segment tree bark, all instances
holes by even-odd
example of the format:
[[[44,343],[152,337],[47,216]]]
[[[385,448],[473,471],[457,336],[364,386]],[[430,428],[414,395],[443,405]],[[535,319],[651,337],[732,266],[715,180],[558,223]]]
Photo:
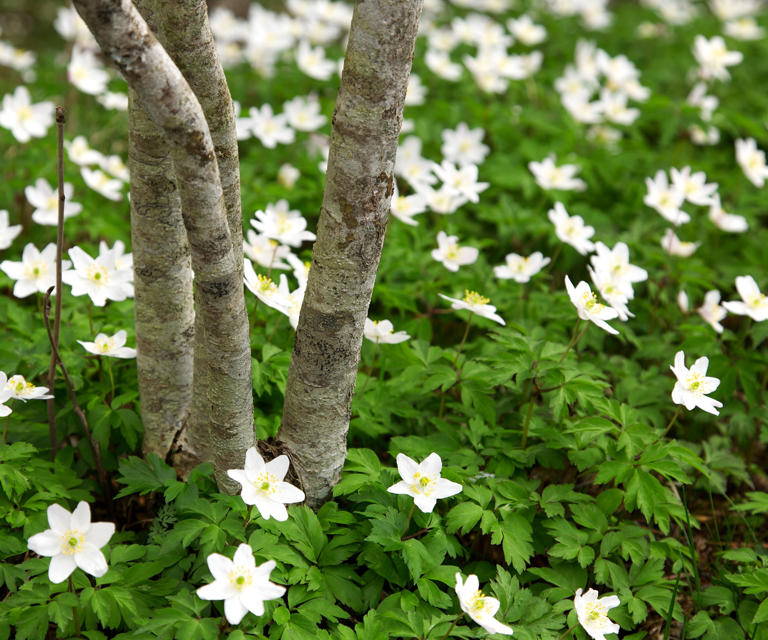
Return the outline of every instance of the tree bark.
[[[238,261],[239,274],[242,282],[243,256],[243,239],[238,146],[234,110],[229,89],[209,25],[206,0],[162,0],[155,13],[157,27],[150,23],[159,40],[187,81],[203,109],[215,150],[234,255]],[[193,410],[185,435],[184,447],[194,452],[204,452],[210,441],[208,407],[201,395],[195,394],[193,398]],[[197,343],[194,356],[195,378],[207,386],[214,382],[206,380],[212,369],[202,345]],[[196,331],[203,331],[199,325]]]
[[[175,438],[179,435],[187,420],[192,396],[193,368],[194,318],[191,261],[181,211],[181,205],[169,149],[164,136],[139,105],[135,93],[129,91],[129,161],[131,177],[131,233],[134,264],[135,297],[134,308],[137,348],[137,367],[142,421],[144,426],[143,454],[154,453],[165,459]]]
[[[141,413],[144,430],[142,448],[144,455],[154,453],[165,459],[186,426],[191,404],[193,384],[194,316],[191,262],[171,154],[165,136],[144,112],[134,91],[129,89],[129,160],[131,179],[131,228],[135,289],[134,311],[137,346],[137,368]],[[136,0],[135,5],[151,28],[155,28],[154,2],[150,0]],[[173,462],[183,476],[204,457],[192,453],[187,446],[180,469],[178,459]]]
[[[212,141],[202,109],[181,73],[148,28],[130,0],[75,0],[75,7],[94,35],[104,53],[113,59],[131,89],[135,91],[150,118],[159,126],[168,140],[172,154],[192,262],[199,320],[195,337],[202,350],[208,371],[202,379],[194,377],[194,394],[202,398],[210,413],[211,447],[218,485],[221,489],[234,490],[236,485],[225,475],[234,460],[241,460],[246,449],[254,443],[250,348],[240,260],[235,257],[227,222],[218,167]]]
[[[278,436],[291,456],[310,505],[316,507],[330,497],[331,490],[338,481],[346,453],[346,439],[364,326],[383,244],[393,187],[394,164],[405,96],[423,0],[358,0],[354,11],[339,94],[333,119],[326,183],[307,288],[297,329],[285,394],[283,418]]]

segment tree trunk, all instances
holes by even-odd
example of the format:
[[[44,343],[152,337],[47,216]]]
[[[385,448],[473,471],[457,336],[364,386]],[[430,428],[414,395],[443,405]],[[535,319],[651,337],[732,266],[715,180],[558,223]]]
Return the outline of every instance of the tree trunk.
[[[169,147],[162,131],[151,121],[142,108],[134,91],[129,89],[129,160],[131,179],[131,230],[135,287],[134,315],[137,344],[137,372],[142,420],[144,428],[142,448],[144,455],[154,453],[165,459],[185,428],[189,414],[193,386],[194,318],[191,260],[181,210],[181,205]],[[135,4],[151,29],[156,27],[153,0],[136,0]],[[203,459],[200,455],[192,455],[187,446],[180,470],[183,476]]]
[[[220,64],[208,18],[206,0],[163,0],[162,10],[155,13],[157,25],[150,23],[159,40],[187,81],[199,101],[204,113],[215,149],[230,235],[241,282],[243,265],[243,239],[238,146],[233,105],[223,69]],[[194,393],[192,412],[186,431],[183,449],[204,453],[211,442],[209,406],[202,394]],[[194,369],[197,389],[207,388],[216,381],[207,379],[213,370],[202,344],[197,343],[194,355]],[[203,331],[198,315],[197,331]]]
[[[212,141],[202,109],[186,81],[129,0],[75,0],[75,6],[97,40],[101,48],[117,65],[130,88],[134,90],[149,116],[165,134],[171,149],[182,206],[183,218],[191,253],[199,321],[195,335],[208,369],[204,378],[194,380],[194,394],[202,398],[210,413],[211,444],[217,481],[222,489],[234,489],[234,483],[227,478],[226,471],[235,460],[241,460],[246,449],[253,444],[253,414],[250,347],[240,260],[235,257],[227,222],[218,167]]]
[[[283,418],[278,436],[289,452],[311,506],[317,506],[329,498],[332,488],[338,481],[346,453],[346,439],[364,326],[383,244],[392,193],[395,156],[405,96],[423,0],[358,0],[354,11],[338,99],[334,115],[326,183],[307,288],[297,329],[286,388]]]
[[[191,261],[181,211],[181,206],[169,149],[163,134],[141,109],[134,92],[130,90],[129,119],[129,159],[131,178],[131,233],[134,262],[135,300],[134,308],[137,351],[137,366],[142,420],[144,427],[143,454],[154,453],[165,459],[175,438],[179,435],[187,420],[192,394],[194,320]]]

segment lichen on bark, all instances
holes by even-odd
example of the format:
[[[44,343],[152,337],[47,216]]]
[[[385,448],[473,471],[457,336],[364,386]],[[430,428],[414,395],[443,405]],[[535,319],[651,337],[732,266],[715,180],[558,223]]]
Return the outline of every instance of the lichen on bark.
[[[340,476],[346,453],[346,440],[363,331],[382,248],[393,187],[394,163],[408,78],[423,0],[368,0],[356,2],[338,99],[334,112],[326,184],[306,292],[297,331],[286,388],[283,418],[278,436],[292,458],[310,505],[316,506],[328,499]]]

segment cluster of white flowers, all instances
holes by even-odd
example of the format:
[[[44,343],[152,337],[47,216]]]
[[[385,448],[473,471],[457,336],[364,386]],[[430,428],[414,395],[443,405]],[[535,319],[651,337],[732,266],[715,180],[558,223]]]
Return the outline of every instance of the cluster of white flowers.
[[[620,125],[627,126],[633,124],[640,113],[638,109],[628,106],[629,101],[644,102],[650,95],[650,90],[639,83],[639,70],[624,54],[613,57],[590,41],[580,40],[576,45],[574,65],[567,65],[563,75],[555,81],[555,87],[559,93],[564,107],[576,121],[594,125],[591,136],[595,139],[603,139],[614,142],[622,136],[619,130],[614,129],[609,125]]]
[[[277,144],[292,144],[295,139],[295,131],[312,132],[324,126],[327,120],[325,116],[320,113],[320,104],[315,94],[304,97],[298,96],[284,103],[282,113],[275,114],[270,104],[265,104],[259,108],[251,107],[247,116],[240,116],[241,108],[239,103],[235,102],[237,134],[238,139],[244,140],[254,136],[267,148],[275,148]]]

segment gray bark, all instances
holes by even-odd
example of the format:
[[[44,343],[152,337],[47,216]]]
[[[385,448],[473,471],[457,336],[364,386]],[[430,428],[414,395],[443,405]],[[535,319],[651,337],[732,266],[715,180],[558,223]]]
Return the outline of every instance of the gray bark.
[[[338,98],[334,114],[325,189],[307,288],[297,329],[285,394],[283,418],[278,437],[291,455],[309,504],[315,507],[329,498],[332,488],[338,481],[346,453],[346,438],[364,326],[383,244],[392,193],[394,162],[405,96],[423,0],[358,0],[355,7]]]
[[[220,64],[212,33],[209,26],[206,0],[159,0],[155,5],[157,26],[150,24],[163,46],[186,79],[202,107],[214,145],[234,255],[238,261],[239,275],[242,282],[243,254],[243,239],[238,146],[236,134],[234,109],[223,69]],[[211,438],[208,432],[209,408],[202,395],[194,394],[193,409],[183,448],[195,452],[204,452]],[[201,344],[196,344],[194,359],[195,379],[205,381],[211,368]],[[203,331],[198,320],[197,332]]]
[[[135,91],[150,118],[158,125],[165,135],[171,148],[195,277],[196,308],[199,318],[195,339],[202,350],[206,366],[205,376],[194,376],[194,396],[202,397],[210,416],[209,430],[217,481],[222,489],[234,490],[235,486],[226,476],[226,469],[232,466],[232,460],[241,460],[246,449],[254,443],[250,348],[240,260],[235,257],[227,221],[218,167],[212,141],[202,109],[181,73],[148,28],[146,23],[129,0],[74,0],[75,7],[96,38],[103,52],[113,59],[131,89]]]
[[[137,346],[137,368],[141,413],[144,430],[142,449],[144,454],[154,453],[165,459],[186,425],[190,410],[193,386],[194,315],[191,261],[181,210],[181,205],[169,147],[163,133],[144,112],[135,93],[129,89],[129,161],[131,177],[131,230],[135,287],[134,311]],[[139,0],[134,3],[151,28],[156,26],[152,0]],[[187,445],[181,470],[184,476],[189,468],[202,461],[201,455],[193,455]],[[178,469],[179,460],[173,460]]]
[[[169,149],[164,136],[137,103],[135,93],[131,91],[129,110],[130,133],[129,142],[129,161],[131,176],[131,236],[134,261],[135,301],[134,308],[137,351],[137,367],[142,421],[144,426],[143,454],[154,453],[165,459],[172,443],[187,421],[192,395],[192,379],[194,327],[191,261],[181,211],[181,206]]]

